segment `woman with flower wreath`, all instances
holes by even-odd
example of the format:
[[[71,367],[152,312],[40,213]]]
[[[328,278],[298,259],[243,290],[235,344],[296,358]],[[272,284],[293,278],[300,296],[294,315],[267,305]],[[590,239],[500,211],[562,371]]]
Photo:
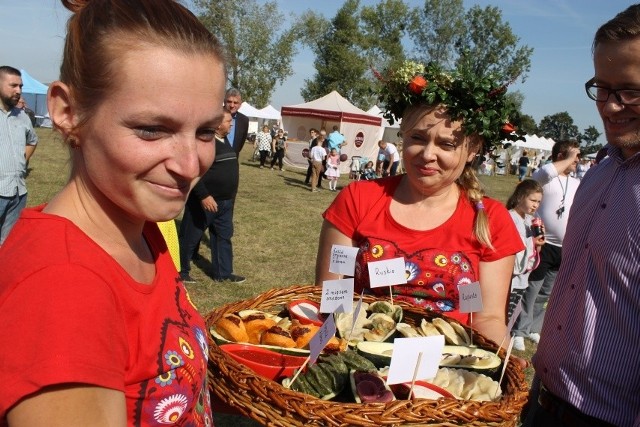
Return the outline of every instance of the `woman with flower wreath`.
[[[379,77],[384,85],[380,100],[386,107],[385,117],[392,122],[401,118],[404,174],[377,180],[350,183],[323,214],[324,220],[320,237],[316,269],[316,284],[339,277],[329,271],[331,247],[335,244],[359,247],[355,275],[356,291],[370,287],[367,263],[401,257],[405,259],[406,283],[391,287],[395,300],[401,300],[454,318],[464,323],[469,323],[469,313],[460,313],[458,288],[479,281],[482,295],[483,309],[473,315],[473,325],[486,337],[500,343],[506,333],[506,313],[515,254],[524,248],[522,242],[506,208],[499,202],[485,196],[475,173],[475,162],[485,150],[507,137],[516,138],[517,134],[509,122],[518,119],[516,110],[505,98],[506,87],[491,78],[443,72],[436,68],[408,62],[400,69]],[[370,290],[384,297],[389,295],[389,288],[384,287]]]

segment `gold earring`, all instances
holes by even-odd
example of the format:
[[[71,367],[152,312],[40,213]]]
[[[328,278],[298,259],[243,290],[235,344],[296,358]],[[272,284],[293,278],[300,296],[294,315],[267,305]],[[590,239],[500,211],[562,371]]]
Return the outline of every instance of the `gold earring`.
[[[74,149],[79,149],[80,147],[80,145],[75,137],[72,136],[68,138],[68,142],[71,148]]]

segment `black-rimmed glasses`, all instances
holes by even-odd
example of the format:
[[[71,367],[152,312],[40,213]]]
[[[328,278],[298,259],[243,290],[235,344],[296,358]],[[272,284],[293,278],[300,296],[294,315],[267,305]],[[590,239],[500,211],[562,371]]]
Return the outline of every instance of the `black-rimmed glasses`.
[[[640,105],[640,90],[632,89],[612,89],[599,86],[596,84],[594,78],[593,78],[585,83],[585,89],[589,98],[597,102],[606,102],[609,98],[612,93],[619,104],[634,106]]]

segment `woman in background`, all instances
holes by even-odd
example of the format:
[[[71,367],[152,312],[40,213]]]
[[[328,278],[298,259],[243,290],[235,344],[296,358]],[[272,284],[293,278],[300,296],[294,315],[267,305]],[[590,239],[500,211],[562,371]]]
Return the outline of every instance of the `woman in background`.
[[[530,273],[539,264],[539,249],[544,243],[544,234],[541,221],[536,227],[532,227],[533,216],[537,211],[543,196],[542,186],[536,181],[531,179],[525,179],[517,185],[513,193],[507,201],[506,205],[523,242],[525,249],[516,254],[511,286],[511,290],[507,317],[510,318],[528,286],[528,280]],[[524,346],[523,336],[515,336],[514,343],[514,350],[524,351]]]
[[[0,340],[12,349],[0,354],[2,392],[0,396],[0,426],[100,426],[211,425],[212,420],[207,383],[207,334],[203,319],[192,304],[156,224],[179,216],[191,187],[215,159],[214,131],[221,119],[225,79],[224,55],[219,43],[185,7],[173,0],[62,0],[71,12],[59,79],[49,86],[48,108],[52,121],[71,151],[71,173],[67,184],[48,204],[26,210],[0,252]]]
[[[264,125],[261,132],[257,133],[255,141],[256,148],[259,153],[260,159],[260,169],[264,168],[266,160],[270,153],[272,148],[272,138],[269,129],[268,125]]]
[[[505,315],[515,254],[524,248],[507,211],[500,202],[485,197],[474,171],[474,160],[486,144],[500,143],[504,117],[517,113],[512,109],[498,83],[478,81],[476,77],[449,75],[436,69],[409,62],[403,65],[402,72],[391,71],[383,81],[384,91],[381,97],[389,109],[385,117],[402,118],[403,158],[406,174],[370,181],[353,182],[343,189],[325,213],[320,238],[316,269],[316,284],[340,277],[328,271],[333,244],[359,247],[355,271],[355,286],[357,292],[370,286],[368,263],[401,257],[405,260],[406,284],[370,289],[381,297],[393,293],[394,301],[402,300],[423,308],[443,313],[465,323],[469,323],[469,314],[460,312],[458,288],[479,281],[484,309],[473,316],[473,325],[485,336],[499,343],[506,335]],[[468,87],[478,87],[474,96],[469,96]]]

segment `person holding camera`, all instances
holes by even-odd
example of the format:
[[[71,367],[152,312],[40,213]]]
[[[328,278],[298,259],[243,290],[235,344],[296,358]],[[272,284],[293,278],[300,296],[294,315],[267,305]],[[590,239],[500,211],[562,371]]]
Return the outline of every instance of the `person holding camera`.
[[[563,140],[555,143],[552,149],[551,162],[542,166],[533,174],[532,178],[542,185],[544,197],[539,205],[538,214],[545,227],[545,243],[540,252],[540,261],[536,269],[531,272],[529,278],[529,284],[522,298],[522,311],[513,330],[516,337],[527,337],[535,343],[539,342],[547,302],[560,266],[562,255],[562,244],[567,225],[568,215],[580,181],[570,175],[575,172],[580,153],[578,141],[572,140]],[[516,340],[514,344],[514,349],[521,351],[525,350],[524,340]]]

